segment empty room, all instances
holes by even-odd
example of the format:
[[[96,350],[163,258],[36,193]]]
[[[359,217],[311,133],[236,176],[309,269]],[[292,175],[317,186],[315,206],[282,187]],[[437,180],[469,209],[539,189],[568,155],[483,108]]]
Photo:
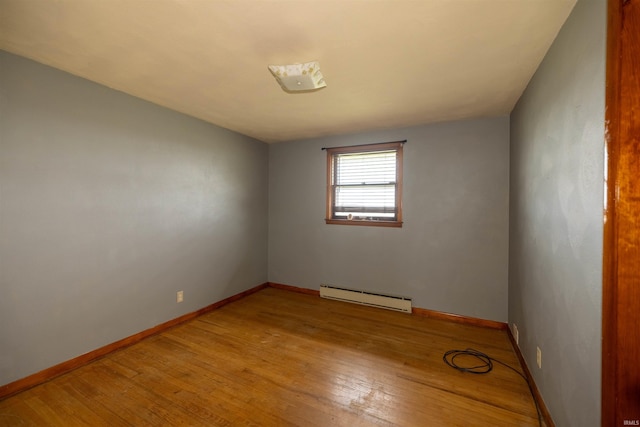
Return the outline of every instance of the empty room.
[[[619,423],[640,420],[640,414],[604,398],[603,369],[603,332],[603,287],[607,290],[607,227],[603,222],[606,194],[605,111],[609,112],[608,6],[605,0],[490,0],[360,1],[0,0],[0,425],[513,426],[596,426],[617,411]]]

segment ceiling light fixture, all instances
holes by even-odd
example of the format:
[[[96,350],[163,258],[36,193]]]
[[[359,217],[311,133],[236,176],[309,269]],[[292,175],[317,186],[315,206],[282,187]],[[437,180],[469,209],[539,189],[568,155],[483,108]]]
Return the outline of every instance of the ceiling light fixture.
[[[326,83],[320,70],[318,61],[313,61],[301,64],[285,65],[269,65],[269,69],[281,86],[284,91],[288,92],[311,91],[325,87]]]

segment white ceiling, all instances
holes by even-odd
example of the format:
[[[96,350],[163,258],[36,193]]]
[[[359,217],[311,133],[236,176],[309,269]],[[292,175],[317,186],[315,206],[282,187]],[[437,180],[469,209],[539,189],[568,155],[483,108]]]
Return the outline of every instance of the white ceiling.
[[[269,143],[474,117],[505,115],[511,111],[577,0],[157,0],[0,0],[0,48]],[[328,86],[315,92],[291,94],[282,90],[266,66],[313,61],[318,60]]]

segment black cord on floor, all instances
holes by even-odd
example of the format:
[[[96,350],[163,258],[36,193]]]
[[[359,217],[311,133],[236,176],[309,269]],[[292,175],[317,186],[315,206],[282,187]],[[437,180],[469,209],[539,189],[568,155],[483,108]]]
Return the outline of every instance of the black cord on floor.
[[[443,356],[444,362],[449,366],[459,371],[474,374],[485,374],[490,372],[493,368],[493,362],[499,363],[515,372],[524,379],[527,384],[536,408],[539,425],[542,426],[541,412],[534,394],[533,388],[528,379],[524,374],[515,368],[497,359],[493,358],[486,354],[477,350],[468,347],[466,350],[448,350]],[[471,366],[461,366],[456,363],[456,359],[461,356],[472,357],[478,360],[478,364]]]

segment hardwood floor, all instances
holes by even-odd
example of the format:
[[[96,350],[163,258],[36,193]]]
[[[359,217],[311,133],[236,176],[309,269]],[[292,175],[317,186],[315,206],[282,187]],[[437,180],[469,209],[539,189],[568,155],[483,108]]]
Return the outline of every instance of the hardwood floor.
[[[537,413],[526,382],[514,372],[498,364],[486,375],[465,374],[448,367],[441,358],[446,350],[472,347],[517,368],[518,361],[505,331],[477,327],[322,299],[318,297],[268,287],[256,293],[75,370],[46,383],[0,401],[0,425],[123,426],[165,425],[264,426],[537,426]]]

